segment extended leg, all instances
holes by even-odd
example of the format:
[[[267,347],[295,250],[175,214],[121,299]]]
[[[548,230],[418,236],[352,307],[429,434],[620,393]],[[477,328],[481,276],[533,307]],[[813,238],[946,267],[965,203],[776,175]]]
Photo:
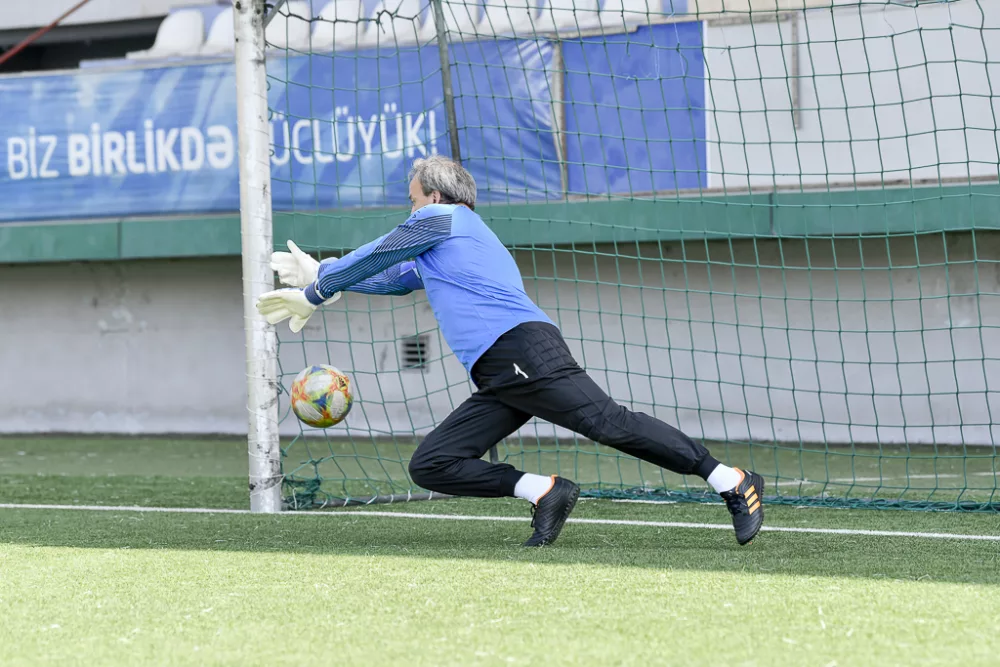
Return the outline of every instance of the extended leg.
[[[478,386],[485,386],[508,407],[570,429],[600,443],[677,473],[698,475],[707,481],[724,499],[733,519],[738,541],[742,544],[750,541],[760,528],[763,516],[762,499],[764,479],[755,473],[725,466],[712,457],[706,448],[677,429],[649,415],[632,411],[618,404],[603,391],[574,360],[563,337],[556,327],[542,323],[530,323],[516,327],[502,336],[473,369]]]
[[[752,540],[760,529],[763,519],[762,501],[764,479],[752,471],[746,472],[722,465],[710,455],[707,449],[677,429],[646,414],[633,412],[615,402],[580,368],[576,367],[547,378],[504,389],[500,394],[507,404],[572,430],[595,441],[672,471],[683,474],[695,474],[705,479],[721,494],[732,516],[738,542],[744,544]]]
[[[646,414],[632,411],[616,403],[578,366],[559,375],[507,389],[501,393],[502,400],[510,406],[574,431],[592,440],[680,474],[696,474],[706,479],[718,463],[705,447],[674,427]]]

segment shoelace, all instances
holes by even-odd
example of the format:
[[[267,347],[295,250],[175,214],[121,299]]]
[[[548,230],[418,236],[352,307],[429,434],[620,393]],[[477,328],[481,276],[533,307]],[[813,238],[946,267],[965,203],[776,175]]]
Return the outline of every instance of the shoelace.
[[[744,511],[745,504],[745,498],[735,491],[722,495],[722,496],[731,514],[736,514]]]

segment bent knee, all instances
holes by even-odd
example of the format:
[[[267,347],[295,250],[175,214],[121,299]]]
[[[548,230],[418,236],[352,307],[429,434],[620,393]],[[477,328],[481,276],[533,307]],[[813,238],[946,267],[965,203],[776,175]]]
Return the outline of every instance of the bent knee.
[[[408,464],[408,469],[411,480],[418,486],[431,491],[442,491],[442,485],[446,485],[454,475],[453,467],[461,460],[455,457],[429,456],[420,456],[418,451]]]
[[[435,478],[435,474],[436,467],[429,457],[421,457],[415,454],[408,464],[408,470],[411,480],[416,484],[424,488],[431,488],[427,485],[432,483]]]

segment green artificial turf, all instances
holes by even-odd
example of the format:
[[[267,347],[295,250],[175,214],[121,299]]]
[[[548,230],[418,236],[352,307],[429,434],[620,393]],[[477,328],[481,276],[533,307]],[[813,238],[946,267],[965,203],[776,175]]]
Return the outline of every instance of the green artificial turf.
[[[640,525],[569,523],[555,546],[527,551],[518,545],[530,532],[526,505],[522,501],[459,499],[283,516],[0,508],[0,665],[579,665],[994,665],[1000,649],[995,626],[1000,614],[1000,542],[856,534],[762,532],[750,547],[738,547],[730,530]],[[0,503],[142,504],[165,507],[246,507],[245,452],[238,441],[62,441],[0,440]],[[997,514],[838,510],[768,506],[767,527],[1000,535]],[[725,525],[729,519],[722,505],[652,504],[583,500],[572,518]],[[407,513],[519,518],[515,521],[412,518]]]

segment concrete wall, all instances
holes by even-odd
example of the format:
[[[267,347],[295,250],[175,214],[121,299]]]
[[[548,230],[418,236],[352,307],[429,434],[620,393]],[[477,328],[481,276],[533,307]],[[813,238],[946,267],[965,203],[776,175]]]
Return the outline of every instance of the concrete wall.
[[[794,11],[775,23],[775,14],[763,12],[752,23],[726,0],[727,18],[737,23],[709,21],[705,36],[710,186],[731,188],[885,182],[998,176],[1000,61],[1000,3],[977,0],[922,4],[917,7],[870,3]]]
[[[615,250],[517,252],[530,294],[559,322],[580,362],[619,400],[708,438],[796,441],[990,443],[1000,434],[1000,347],[1000,234],[983,234],[884,239],[689,243]],[[0,364],[6,381],[0,385],[0,432],[246,432],[240,262],[208,260],[0,267]],[[467,377],[438,335],[432,315],[421,295],[389,299],[351,295],[310,322],[302,338],[282,330],[281,362],[284,386],[307,363],[332,363],[353,375],[359,400],[348,423],[355,435],[426,432],[471,392]],[[431,361],[426,371],[400,370],[398,338],[424,332],[431,334]],[[562,435],[548,425],[528,425],[525,434]],[[293,419],[287,419],[286,433],[298,432]]]
[[[0,430],[25,432],[66,431],[144,433],[171,432],[245,432],[243,373],[244,357],[240,261],[223,260],[0,266],[0,367],[3,379],[0,391]]]

